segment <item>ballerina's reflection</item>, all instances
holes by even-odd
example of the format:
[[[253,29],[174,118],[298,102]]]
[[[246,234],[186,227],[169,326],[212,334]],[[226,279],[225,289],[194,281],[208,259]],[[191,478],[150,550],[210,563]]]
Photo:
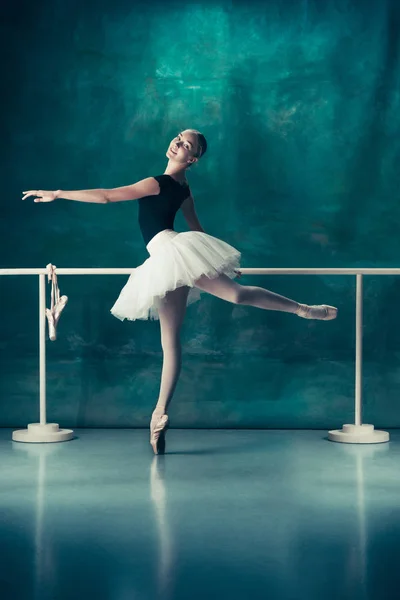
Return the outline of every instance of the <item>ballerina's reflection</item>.
[[[165,480],[165,461],[163,456],[156,455],[151,463],[150,474],[150,481],[151,497],[154,507],[159,540],[158,546],[159,550],[157,581],[157,590],[160,597],[164,600],[172,598],[173,581],[172,570],[174,559],[173,547],[170,529],[167,516],[166,503],[166,498],[167,494]]]

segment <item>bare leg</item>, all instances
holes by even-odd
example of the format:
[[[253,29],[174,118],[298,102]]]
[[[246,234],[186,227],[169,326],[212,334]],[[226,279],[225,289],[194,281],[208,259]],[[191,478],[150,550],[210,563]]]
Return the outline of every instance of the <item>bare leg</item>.
[[[160,388],[158,400],[152,416],[152,422],[150,428],[164,415],[166,414],[178,380],[181,368],[181,350],[180,333],[186,310],[186,305],[189,287],[183,286],[167,294],[162,305],[159,310],[161,341],[163,352],[163,363]]]
[[[213,279],[208,278],[204,276],[196,281],[196,286],[203,290],[220,298],[236,304],[251,305],[262,309],[273,310],[295,313],[299,307],[299,303],[260,287],[242,285],[225,275],[221,275]]]
[[[310,306],[300,303],[260,287],[252,286],[245,286],[240,284],[223,274],[213,279],[203,276],[194,284],[199,288],[222,299],[236,304],[249,305],[263,309],[279,311],[297,314],[305,318],[329,320],[336,317],[337,309],[326,305]]]

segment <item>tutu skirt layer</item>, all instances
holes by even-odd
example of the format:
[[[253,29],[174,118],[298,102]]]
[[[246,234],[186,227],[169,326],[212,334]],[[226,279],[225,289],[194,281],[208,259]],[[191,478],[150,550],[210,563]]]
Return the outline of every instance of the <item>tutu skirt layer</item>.
[[[235,270],[240,267],[241,253],[225,242],[202,232],[190,231],[180,233],[167,229],[160,232],[151,239],[147,246],[150,257],[131,274],[110,312],[120,320],[159,319],[158,309],[168,292],[182,286],[190,286],[187,302],[187,306],[200,299],[201,291],[195,287],[195,282],[203,275],[213,279],[222,273],[233,279],[236,275]]]

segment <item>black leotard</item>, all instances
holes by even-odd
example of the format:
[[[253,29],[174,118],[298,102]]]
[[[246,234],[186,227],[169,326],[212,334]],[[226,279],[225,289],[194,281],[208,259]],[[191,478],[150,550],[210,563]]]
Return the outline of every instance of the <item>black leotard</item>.
[[[145,244],[147,244],[156,234],[165,229],[173,229],[175,216],[182,203],[190,194],[190,187],[186,184],[181,184],[175,180],[169,175],[164,174],[154,177],[158,182],[160,186],[160,194],[143,197],[138,200],[139,204],[139,224]]]

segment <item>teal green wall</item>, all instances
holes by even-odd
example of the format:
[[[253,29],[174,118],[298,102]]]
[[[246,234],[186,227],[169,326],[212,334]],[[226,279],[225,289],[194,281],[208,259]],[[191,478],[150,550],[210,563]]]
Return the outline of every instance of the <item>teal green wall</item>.
[[[5,9],[2,30],[3,55],[8,62],[1,99],[3,120],[0,267],[43,267],[50,262],[60,267],[135,267],[147,257],[137,223],[137,203],[131,202],[105,206],[63,201],[47,204],[21,203],[22,189],[73,189],[121,186],[164,171],[166,149],[172,135],[184,127],[200,128],[209,140],[209,152],[189,176],[203,228],[243,251],[243,267],[398,267],[400,258],[399,71],[400,6],[395,0],[227,2],[180,3],[134,3],[123,0],[15,3]],[[261,285],[302,302],[338,305],[340,318],[330,323],[304,321],[291,315],[232,305],[209,296],[189,308],[182,337],[185,363],[170,414],[175,426],[224,427],[336,427],[353,420],[355,284],[353,276],[246,276],[242,284]],[[108,313],[126,280],[126,276],[60,276],[60,291],[70,297],[58,328],[58,341],[47,343],[48,371],[48,420],[67,426],[145,426],[157,396],[161,362],[158,322],[122,322]],[[0,277],[0,426],[23,426],[38,419],[38,286],[37,277]],[[400,278],[390,276],[365,279],[364,378],[365,421],[390,428],[400,426],[400,321],[397,310],[400,300]],[[186,229],[181,215],[175,224],[178,230]]]

